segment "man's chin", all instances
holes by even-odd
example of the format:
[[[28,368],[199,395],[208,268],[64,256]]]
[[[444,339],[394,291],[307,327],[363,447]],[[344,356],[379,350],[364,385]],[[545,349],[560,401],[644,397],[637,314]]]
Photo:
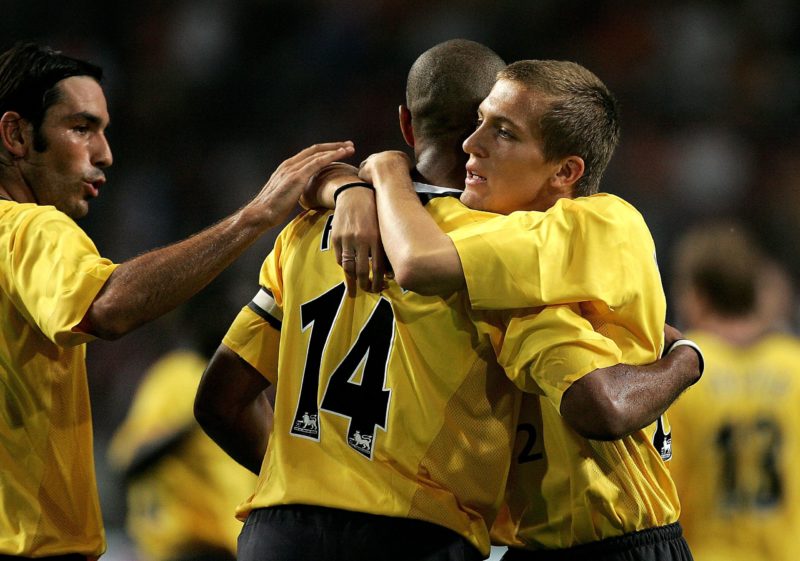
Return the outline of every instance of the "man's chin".
[[[460,201],[466,206],[474,210],[484,210],[483,202],[483,198],[473,190],[467,187],[464,191],[460,196]]]
[[[84,217],[88,214],[89,210],[89,200],[81,200],[75,204],[68,210],[62,211],[75,221]]]
[[[491,202],[486,196],[468,188],[460,195],[460,201],[469,208],[473,210],[496,213],[500,212],[496,209],[492,209]]]

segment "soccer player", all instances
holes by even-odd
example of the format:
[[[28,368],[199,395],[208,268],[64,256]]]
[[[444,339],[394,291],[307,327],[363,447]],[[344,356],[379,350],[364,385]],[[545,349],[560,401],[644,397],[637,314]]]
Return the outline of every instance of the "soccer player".
[[[703,349],[708,365],[704,378],[668,410],[676,439],[680,441],[671,465],[683,506],[681,521],[697,561],[718,561],[755,560],[786,561],[800,558],[800,541],[796,538],[800,522],[800,482],[795,474],[795,462],[800,456],[800,342],[795,335],[773,329],[774,317],[764,317],[762,307],[775,295],[763,292],[772,288],[771,267],[743,226],[734,222],[699,225],[681,239],[675,250],[674,294],[679,319]]]
[[[144,254],[118,265],[100,256],[93,243],[74,221],[88,213],[89,203],[105,186],[105,169],[112,164],[112,154],[104,132],[110,120],[97,66],[33,44],[18,44],[0,55],[0,247],[0,381],[3,403],[0,419],[0,498],[0,555],[27,557],[66,555],[96,557],[106,549],[93,463],[92,428],[85,365],[86,343],[95,338],[114,339],[174,308],[199,291],[266,230],[288,216],[308,179],[322,167],[353,152],[351,143],[322,144],[305,150],[281,164],[255,198],[235,213],[187,240]]]
[[[665,462],[671,455],[669,425],[661,413],[694,380],[647,372],[647,368],[618,368],[620,363],[645,365],[657,359],[662,349],[665,303],[651,235],[638,212],[616,196],[595,193],[619,136],[614,97],[597,77],[577,64],[558,61],[520,61],[505,69],[478,112],[478,128],[463,144],[469,156],[463,203],[472,208],[506,214],[519,210],[536,211],[482,220],[479,213],[471,226],[444,234],[417,201],[409,177],[407,156],[397,152],[374,155],[362,165],[362,178],[375,184],[382,238],[397,281],[407,289],[444,296],[466,286],[473,308],[533,307],[525,333],[504,340],[504,352],[497,356],[517,385],[529,394],[521,412],[521,432],[509,479],[506,504],[493,530],[497,541],[510,546],[506,559],[692,559],[678,523],[679,502]]]
[[[240,541],[240,559],[254,559],[268,551],[279,559],[450,559],[472,558],[488,553],[487,521],[494,519],[498,473],[506,469],[511,451],[504,436],[516,426],[508,427],[507,399],[516,403],[519,393],[509,389],[491,354],[500,352],[518,330],[501,314],[473,314],[465,304],[465,293],[430,299],[407,292],[391,280],[380,294],[359,293],[348,299],[331,243],[332,215],[311,210],[287,228],[261,270],[262,291],[240,313],[206,371],[195,405],[199,420],[215,439],[248,466],[261,466],[260,483],[253,498],[238,513],[248,517]],[[437,126],[451,121],[436,117],[451,106],[447,98],[466,88],[473,103],[456,134],[461,134],[488,86],[476,92],[473,78],[489,65],[480,61],[491,51],[471,42],[455,41],[440,45],[416,62],[409,76],[410,86],[418,79],[443,87],[434,110],[406,120],[401,110],[401,125],[417,156],[417,171],[430,181],[459,185],[463,182],[463,167],[446,165],[444,175],[431,166],[437,149],[453,158],[455,143]],[[277,385],[275,426],[267,449],[265,430],[253,423],[248,400],[263,393],[266,378]],[[464,223],[446,207],[439,207],[437,198],[427,207],[446,229]],[[426,552],[421,532],[440,537],[433,542],[441,552]],[[413,102],[427,90],[409,87],[409,107],[423,107]],[[353,184],[340,192],[340,200],[365,189]],[[455,531],[442,534],[420,520]],[[514,323],[526,324],[527,317],[513,318]],[[461,212],[471,223],[475,216]],[[352,254],[339,255],[346,263]],[[380,336],[392,342],[379,344]]]
[[[208,359],[198,352],[187,349],[178,349],[167,354],[149,368],[137,390],[127,416],[115,433],[109,449],[110,463],[124,475],[127,499],[126,528],[142,558],[147,561],[234,561],[236,556],[236,541],[242,525],[231,514],[238,502],[251,491],[255,483],[255,477],[225,454],[199,427],[193,415],[194,395]]]
[[[204,374],[195,406],[200,425],[239,462],[260,474],[255,492],[237,511],[246,520],[237,551],[240,561],[268,558],[279,560],[478,560],[489,553],[488,519],[494,518],[502,496],[514,435],[519,396],[494,358],[500,330],[499,318],[487,313],[473,319],[462,294],[446,299],[420,297],[391,282],[383,292],[348,297],[331,243],[332,212],[309,211],[294,220],[278,238],[260,273],[258,294],[238,315]],[[491,50],[475,43],[459,41],[437,50],[439,69],[449,79],[448,106],[459,123],[472,114],[505,63]],[[256,401],[269,383],[276,384],[274,425],[269,439]],[[419,171],[436,182],[451,183],[450,171],[426,166],[422,161]],[[440,134],[464,135],[443,126],[436,129]]]

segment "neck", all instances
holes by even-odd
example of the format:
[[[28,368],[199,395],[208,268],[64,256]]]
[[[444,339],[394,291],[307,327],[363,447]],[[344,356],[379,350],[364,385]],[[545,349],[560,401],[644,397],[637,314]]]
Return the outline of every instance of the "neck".
[[[19,169],[16,165],[6,165],[0,164],[0,196],[6,199],[22,203],[34,203],[38,204],[36,197],[26,182]]]
[[[464,154],[457,155],[453,150],[438,149],[432,146],[418,143],[415,156],[417,163],[416,167],[420,174],[425,178],[427,182],[436,185],[461,190],[465,187],[466,168],[465,170],[466,158]]]

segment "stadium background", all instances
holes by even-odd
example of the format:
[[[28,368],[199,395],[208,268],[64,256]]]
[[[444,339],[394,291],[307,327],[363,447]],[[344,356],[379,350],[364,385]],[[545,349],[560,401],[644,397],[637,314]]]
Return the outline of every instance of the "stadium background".
[[[460,36],[486,43],[508,61],[526,58],[574,59],[596,72],[620,99],[623,137],[602,187],[627,199],[643,213],[656,239],[665,286],[669,285],[671,245],[686,227],[713,217],[736,215],[752,227],[770,252],[796,276],[800,271],[800,244],[795,242],[800,215],[800,5],[791,0],[679,1],[465,0],[454,2],[407,0],[278,0],[90,1],[1,0],[0,31],[3,49],[20,39],[33,39],[104,66],[112,124],[108,132],[115,159],[106,187],[83,223],[103,254],[118,261],[193,233],[239,207],[263,184],[278,163],[309,143],[352,138],[360,158],[380,149],[404,147],[397,128],[396,107],[402,102],[406,72],[417,55],[439,41]],[[180,344],[216,345],[238,309],[255,292],[258,266],[274,239],[268,235],[205,291],[180,310],[114,343],[97,342],[89,346],[89,371],[94,411],[98,473],[111,544],[108,558],[130,558],[121,531],[125,503],[119,480],[106,464],[105,453],[111,433],[121,420],[142,372],[160,355]]]

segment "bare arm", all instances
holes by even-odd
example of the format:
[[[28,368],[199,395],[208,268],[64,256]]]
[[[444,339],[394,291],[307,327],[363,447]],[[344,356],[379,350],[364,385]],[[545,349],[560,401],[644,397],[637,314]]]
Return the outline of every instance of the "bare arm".
[[[259,372],[225,345],[220,345],[210,361],[202,377],[195,400],[194,411],[196,419],[205,432],[233,459],[254,473],[258,474],[265,454],[272,423],[272,406],[268,396],[273,387]]]
[[[370,181],[375,187],[380,231],[387,257],[393,268],[396,280],[403,288],[426,295],[444,295],[465,287],[464,273],[455,246],[448,236],[443,233],[422,205],[414,190],[409,172],[410,161],[404,152],[384,152],[370,156],[362,165],[359,175],[366,181]]]
[[[600,440],[613,440],[625,437],[633,432],[649,425],[662,415],[681,393],[699,380],[701,376],[699,358],[695,351],[687,347],[678,347],[665,357],[651,364],[640,366],[619,364],[612,367],[595,370],[572,384],[562,397],[561,413],[566,422],[583,437]],[[667,343],[682,337],[676,329],[666,324],[665,330]]]
[[[268,229],[280,223],[294,208],[300,194],[312,177],[327,164],[353,154],[352,144],[348,142],[315,145],[302,151],[279,166],[255,198],[240,210],[211,227],[185,240],[163,248],[151,251],[123,263],[113,272],[86,313],[80,328],[104,339],[115,339],[139,326],[160,316],[173,309],[201,290]]]

